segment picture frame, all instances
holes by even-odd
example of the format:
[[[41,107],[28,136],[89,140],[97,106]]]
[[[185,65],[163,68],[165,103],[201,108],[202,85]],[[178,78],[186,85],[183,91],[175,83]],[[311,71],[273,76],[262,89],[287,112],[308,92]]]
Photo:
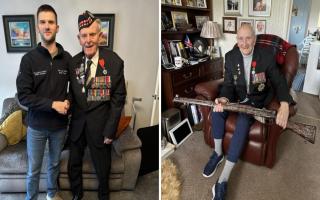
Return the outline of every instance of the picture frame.
[[[237,28],[237,18],[235,17],[223,17],[223,33],[231,33],[236,34]]]
[[[229,16],[227,15],[232,16],[242,16],[243,8],[243,0],[224,0],[224,15]]]
[[[271,1],[273,0],[249,0],[249,6],[248,4],[249,12],[249,16],[271,16]]]
[[[186,0],[186,6],[191,7],[197,7],[197,0]]]
[[[34,15],[3,15],[3,23],[4,27],[5,37],[7,52],[27,52],[32,49],[36,46],[35,20]]]
[[[181,6],[182,6],[182,1],[180,0],[174,0],[174,5]]]
[[[210,16],[195,16],[196,24],[197,29],[200,30],[201,30],[203,25],[205,22],[210,20],[209,17]]]
[[[99,42],[99,46],[102,46],[107,48],[108,49],[113,50],[114,31],[115,18],[115,14],[95,14],[93,15],[101,20],[101,30],[103,34]]]
[[[254,26],[254,19],[242,18],[238,18],[238,27],[241,27],[242,24],[250,24],[253,28]]]
[[[255,30],[256,35],[261,34],[265,34],[266,32],[266,20],[255,20],[254,28]]]
[[[207,8],[206,0],[196,0],[196,7],[201,8]]]
[[[171,11],[172,21],[174,29],[175,28],[179,27],[179,26],[188,24],[188,17],[187,12],[173,11]]]
[[[222,57],[221,47],[214,46],[213,49],[214,47],[213,52],[214,58],[217,59]]]

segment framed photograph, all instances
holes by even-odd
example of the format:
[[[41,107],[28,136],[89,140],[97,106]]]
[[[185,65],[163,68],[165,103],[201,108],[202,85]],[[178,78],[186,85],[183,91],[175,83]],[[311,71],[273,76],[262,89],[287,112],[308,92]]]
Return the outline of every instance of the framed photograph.
[[[213,49],[214,47],[213,52],[214,58],[218,58],[222,57],[221,47],[218,47],[214,46]]]
[[[30,50],[36,46],[36,41],[35,24],[34,15],[3,15],[3,21],[5,36],[7,52],[26,52]]]
[[[207,8],[206,1],[207,0],[196,0],[196,7],[201,8]]]
[[[93,15],[101,20],[102,32],[103,34],[100,40],[100,46],[103,46],[111,50],[113,49],[114,28],[115,18],[115,14],[95,14]]]
[[[233,15],[242,16],[243,4],[243,0],[223,0],[224,2],[224,15]]]
[[[185,6],[193,7],[197,7],[197,0],[186,0],[186,4],[188,4]]]
[[[237,28],[237,18],[235,17],[223,17],[223,32],[226,33],[231,33],[236,34]]]
[[[174,5],[182,6],[182,4],[181,0],[174,0]]]
[[[238,27],[241,27],[242,24],[250,24],[253,28],[254,26],[254,20],[252,19],[238,18]]]
[[[203,24],[207,21],[209,21],[209,16],[195,16],[196,24],[197,29],[200,30],[202,29]]]
[[[266,20],[255,20],[255,26],[254,24],[256,34],[258,35],[259,34],[265,34],[266,32]]]
[[[172,20],[173,24],[174,29],[175,28],[187,25],[188,23],[188,17],[187,12],[181,12],[175,11],[171,11]]]
[[[249,16],[270,16],[271,14],[271,0],[249,0]]]

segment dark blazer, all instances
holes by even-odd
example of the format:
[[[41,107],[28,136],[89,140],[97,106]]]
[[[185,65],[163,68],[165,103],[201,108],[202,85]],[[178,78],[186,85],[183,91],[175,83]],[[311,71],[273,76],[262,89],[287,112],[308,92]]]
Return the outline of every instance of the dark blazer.
[[[225,69],[224,82],[221,90],[220,97],[225,97],[234,102],[239,101],[244,101],[247,97],[248,101],[245,103],[259,108],[263,107],[269,104],[272,99],[275,92],[279,101],[285,101],[289,103],[293,103],[293,100],[289,93],[289,88],[288,88],[286,80],[277,67],[275,59],[272,52],[266,49],[255,46],[251,66],[249,91],[247,91],[245,78],[244,73],[244,66],[243,57],[238,47],[236,47],[227,53],[225,57]],[[255,82],[252,74],[253,68],[253,64],[255,67],[255,75],[265,75],[265,81],[261,81]]]
[[[78,81],[76,71],[79,69],[84,57],[84,53],[82,52],[73,57],[70,67],[70,73],[71,85],[70,89],[71,93],[71,110],[72,114],[69,132],[71,140],[75,142],[80,136],[85,129],[89,136],[87,138],[97,146],[103,146],[103,140],[105,136],[111,139],[113,139],[115,135],[122,110],[125,102],[126,94],[123,60],[115,53],[109,50],[103,48],[99,48],[99,60],[104,58],[105,64],[105,68],[107,71],[107,75],[111,77],[110,101],[97,101],[87,102],[86,94],[81,91],[83,87]],[[103,69],[98,62],[96,76],[103,76]]]

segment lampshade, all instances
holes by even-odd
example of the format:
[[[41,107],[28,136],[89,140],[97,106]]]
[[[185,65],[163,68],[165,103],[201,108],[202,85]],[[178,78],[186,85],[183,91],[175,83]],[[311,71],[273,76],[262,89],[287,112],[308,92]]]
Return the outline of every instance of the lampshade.
[[[204,38],[218,38],[222,37],[222,35],[219,27],[217,23],[218,22],[208,21],[204,23],[202,28],[200,36]]]

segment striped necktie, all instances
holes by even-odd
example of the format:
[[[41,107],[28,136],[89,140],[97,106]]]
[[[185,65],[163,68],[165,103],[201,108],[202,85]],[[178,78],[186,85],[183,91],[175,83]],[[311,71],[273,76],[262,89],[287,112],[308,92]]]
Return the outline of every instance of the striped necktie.
[[[89,79],[91,75],[91,64],[93,63],[92,60],[88,59],[90,60],[87,60],[87,65],[85,73],[85,85],[87,86],[89,84],[90,80]]]

